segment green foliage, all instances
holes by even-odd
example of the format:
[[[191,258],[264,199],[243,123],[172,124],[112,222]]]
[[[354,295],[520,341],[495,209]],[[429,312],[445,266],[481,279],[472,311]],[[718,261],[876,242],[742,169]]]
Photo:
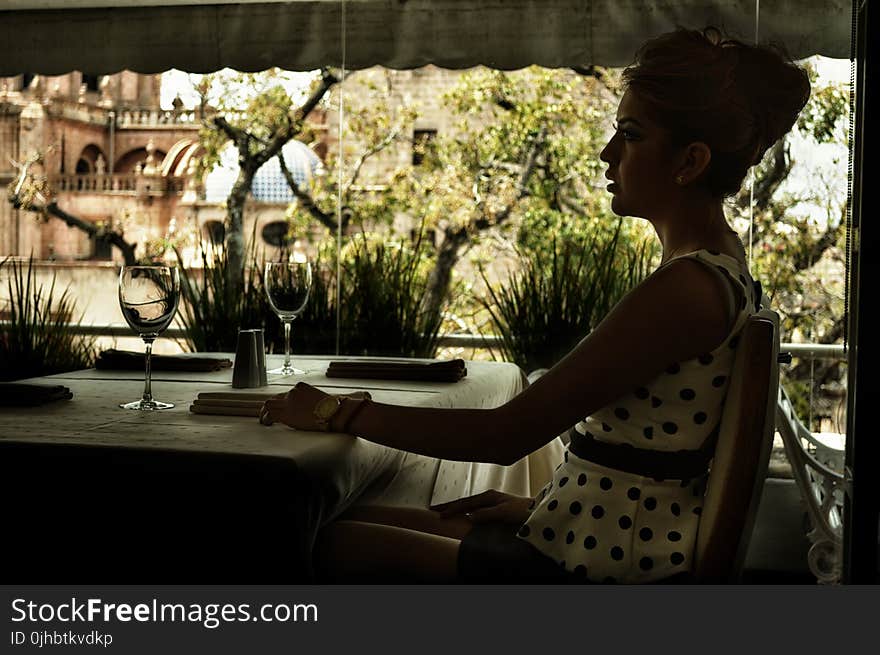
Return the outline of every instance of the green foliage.
[[[392,71],[373,69],[359,72],[330,91],[329,105],[340,103],[340,94],[344,94],[345,120],[341,137],[342,153],[330,151],[323,162],[328,174],[313,178],[310,193],[320,211],[336,220],[340,212],[350,217],[349,229],[373,230],[392,223],[396,212],[405,211],[412,205],[409,199],[395,193],[396,177],[411,169],[409,165],[395,168],[400,146],[408,147],[419,111],[417,104],[404,102],[393,94]],[[307,232],[315,220],[314,216],[297,202],[288,207],[287,218],[299,232]],[[362,186],[377,182],[365,173],[373,166],[387,167],[392,171],[382,185],[372,184],[368,191]]]
[[[798,118],[797,123],[797,129],[808,135],[817,143],[841,142],[845,143],[847,139],[846,120],[849,114],[849,89],[838,84],[818,85],[818,76],[814,67],[807,67],[812,87],[810,99]]]
[[[302,313],[292,324],[291,351],[295,354],[332,354],[336,352],[336,327],[337,323],[336,296],[336,243],[329,240],[317,245],[317,255],[312,261],[312,285],[306,305]],[[273,314],[267,303],[266,311],[270,317],[267,321],[266,330],[266,339],[271,352],[283,352],[284,346],[282,322]]]
[[[68,294],[69,286],[60,295],[56,294],[54,273],[48,289],[42,284],[37,282],[33,264],[33,258],[29,258],[27,265],[7,257],[0,264],[0,269],[8,266],[8,303],[4,317],[8,322],[0,330],[0,381],[43,376],[74,370],[89,368],[94,365],[96,354],[94,339],[73,333],[68,325],[76,314],[75,300]]]
[[[807,428],[813,429],[816,426],[808,426],[809,418],[811,416],[810,397],[810,385],[808,380],[790,380],[786,379],[783,370],[783,377],[782,381],[787,394],[792,404],[795,414]]]
[[[372,238],[362,233],[354,236],[343,254],[342,277],[343,302],[341,315],[340,350],[349,354],[386,355],[431,358],[437,351],[437,338],[442,320],[442,312],[425,312],[421,302],[427,287],[429,254],[419,241],[411,247],[404,241]]]
[[[520,248],[519,271],[511,273],[503,286],[492,288],[481,269],[489,296],[481,301],[491,316],[493,329],[501,338],[501,353],[506,360],[515,362],[526,371],[551,367],[582,340],[626,293],[648,275],[655,255],[653,240],[633,241],[622,237],[624,222],[620,219],[609,237],[596,232],[585,241],[575,239],[559,240],[554,236],[548,244],[540,249],[545,256],[538,256],[534,249]]]
[[[438,335],[443,312],[428,312],[421,306],[432,258],[430,250],[420,241],[412,245],[405,241],[362,232],[353,235],[343,247],[341,265],[342,284],[339,317],[339,350],[340,354],[431,358],[436,354]],[[296,353],[331,354],[336,352],[337,307],[336,302],[337,261],[335,244],[328,240],[320,245],[313,271],[313,286],[306,309],[293,325],[292,349]],[[273,344],[280,351],[284,344],[279,337]]]
[[[187,333],[187,346],[194,351],[208,351],[235,352],[239,329],[263,327],[267,309],[262,283],[262,267],[256,265],[256,255],[252,245],[249,260],[255,264],[243,270],[239,288],[244,290],[239,294],[231,284],[227,274],[228,260],[226,251],[211,244],[201,243],[201,269],[188,269],[183,266],[183,258],[175,248],[181,271],[181,299],[179,315],[183,326]]]
[[[430,262],[430,252],[420,243],[410,246],[399,240],[385,240],[379,236],[361,233],[352,237],[343,249],[341,268],[343,281],[340,319],[340,354],[433,357],[442,314],[427,314],[421,308]],[[243,282],[243,295],[230,295],[226,274],[227,260],[223,253],[212,251],[209,245],[202,255],[202,269],[183,271],[181,316],[191,349],[235,352],[238,328],[263,327],[268,352],[283,352],[284,345],[282,324],[268,305],[263,280],[264,261],[251,248]],[[337,263],[335,244],[328,240],[320,244],[313,262],[313,282],[305,309],[292,325],[291,348],[294,354],[332,354],[336,352],[337,307],[336,300]]]
[[[465,73],[441,99],[452,117],[452,130],[437,135],[428,156],[419,167],[405,166],[398,169],[388,192],[399,209],[420,218],[428,229],[443,225],[471,228],[478,220],[482,226],[471,233],[476,241],[505,216],[504,230],[515,231],[526,208],[540,206],[589,216],[594,203],[592,182],[604,167],[597,156],[605,141],[605,123],[612,110],[614,96],[593,78],[584,78],[566,70],[532,67],[514,72],[495,71],[481,68]],[[531,152],[537,155],[524,190],[519,185]]]
[[[285,73],[277,69],[271,69],[255,73],[245,73],[226,71],[203,76],[196,87],[204,104],[223,117],[233,126],[250,134],[249,147],[251,154],[255,154],[277,133],[284,130],[289,124],[293,101],[282,83]],[[228,142],[228,136],[209,120],[204,120],[198,137],[205,152],[199,160],[199,174],[204,175],[218,163],[221,152]]]

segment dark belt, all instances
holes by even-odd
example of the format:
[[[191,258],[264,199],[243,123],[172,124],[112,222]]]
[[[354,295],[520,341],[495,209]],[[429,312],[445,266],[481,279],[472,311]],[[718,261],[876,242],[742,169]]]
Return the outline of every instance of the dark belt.
[[[583,435],[574,428],[569,429],[569,451],[580,458],[605,467],[659,480],[688,480],[700,477],[708,472],[709,464],[713,456],[719,428],[717,426],[698,450],[659,451],[637,448],[628,444],[617,444],[600,441],[591,436]]]

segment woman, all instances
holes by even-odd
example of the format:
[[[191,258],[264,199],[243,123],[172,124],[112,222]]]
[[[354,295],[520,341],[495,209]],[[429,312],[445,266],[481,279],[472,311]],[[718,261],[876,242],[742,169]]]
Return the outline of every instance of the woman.
[[[571,441],[553,480],[533,499],[491,492],[428,509],[364,507],[323,529],[317,549],[319,564],[341,579],[448,581],[571,581],[641,583],[667,580],[690,571],[707,469],[740,330],[759,302],[740,241],[725,219],[722,201],[738,191],[747,172],[792,125],[811,93],[808,78],[781,50],[724,39],[717,29],[675,31],[646,42],[622,76],[626,89],[618,107],[616,130],[599,157],[606,163],[614,213],[649,220],[663,245],[660,267],[620,302],[594,331],[552,369],[504,406],[492,410],[432,409],[383,405],[364,398],[336,398],[301,382],[284,397],[266,402],[261,421],[279,420],[298,429],[344,431],[381,444],[438,458],[512,464],[567,430]]]

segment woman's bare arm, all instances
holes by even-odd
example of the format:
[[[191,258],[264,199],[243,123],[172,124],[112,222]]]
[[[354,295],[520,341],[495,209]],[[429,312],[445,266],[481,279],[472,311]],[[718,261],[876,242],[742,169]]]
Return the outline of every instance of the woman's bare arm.
[[[586,416],[652,379],[673,363],[688,360],[716,348],[727,335],[731,321],[724,294],[723,281],[699,263],[681,259],[659,270],[626,296],[588,337],[547,373],[505,405],[494,409],[438,409],[369,403],[350,421],[348,432],[377,443],[443,459],[511,464],[542,446]],[[283,416],[273,409],[274,417],[296,427],[301,420],[306,429],[315,398],[296,399],[297,393],[290,393]]]

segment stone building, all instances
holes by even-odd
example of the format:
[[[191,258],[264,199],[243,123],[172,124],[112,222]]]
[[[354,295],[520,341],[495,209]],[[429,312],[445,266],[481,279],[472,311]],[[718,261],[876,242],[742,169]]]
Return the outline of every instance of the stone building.
[[[38,152],[45,154],[40,174],[45,175],[59,207],[68,213],[96,224],[124,227],[127,241],[142,241],[165,233],[183,194],[189,163],[197,150],[198,115],[177,105],[172,111],[159,109],[161,75],[142,75],[126,71],[101,77],[75,72],[53,77],[25,75],[0,79],[0,184],[6,185],[18,175],[16,163],[28,159]],[[4,199],[0,206],[0,253],[25,256],[31,254],[41,260],[107,260],[113,256],[105,244],[57,220],[39,223],[31,212],[16,209]]]

